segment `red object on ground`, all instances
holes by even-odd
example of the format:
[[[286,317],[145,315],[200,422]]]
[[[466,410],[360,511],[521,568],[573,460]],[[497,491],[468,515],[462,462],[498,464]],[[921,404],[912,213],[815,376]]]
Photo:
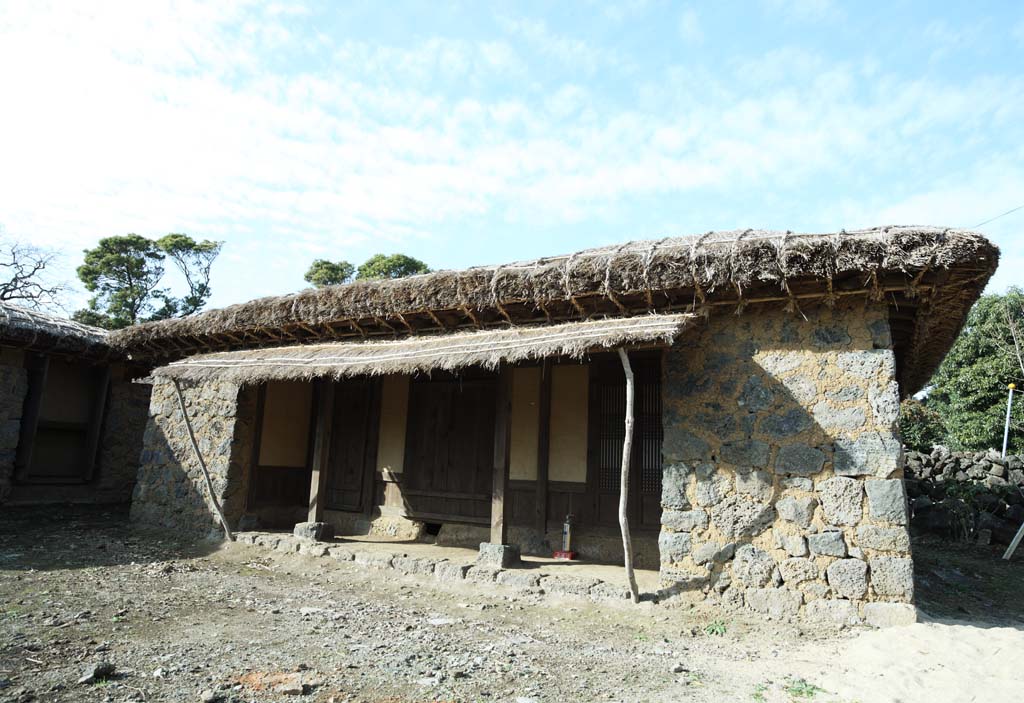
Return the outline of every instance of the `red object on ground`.
[[[553,558],[558,559],[571,560],[575,560],[577,555],[575,551],[569,551],[559,550],[554,552]]]

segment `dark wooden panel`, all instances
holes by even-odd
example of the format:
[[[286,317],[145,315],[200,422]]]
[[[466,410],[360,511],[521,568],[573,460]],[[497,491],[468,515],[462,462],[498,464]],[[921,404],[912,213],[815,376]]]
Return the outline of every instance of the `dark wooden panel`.
[[[376,437],[375,424],[379,419],[374,411],[377,384],[370,380],[356,379],[337,383],[335,390],[333,425],[327,483],[327,505],[328,509],[359,512],[364,511],[367,494],[365,482],[370,481],[376,454]]]
[[[251,497],[253,506],[304,506],[308,503],[312,472],[310,468],[256,466]]]
[[[625,412],[625,378],[621,363],[617,358],[595,362],[591,369],[589,418],[588,485],[593,513],[584,521],[599,525],[614,526],[618,524],[618,507]],[[629,513],[631,526],[654,527],[660,524],[661,460],[662,431],[660,354],[640,354],[629,356],[635,379],[633,451],[631,456]]]
[[[402,482],[403,498],[407,511],[413,514],[450,515],[476,518],[489,517],[493,467],[496,400],[496,378],[492,375],[462,378],[442,376],[429,379],[415,379],[410,386],[406,447]],[[471,498],[455,498],[451,496],[475,496]]]

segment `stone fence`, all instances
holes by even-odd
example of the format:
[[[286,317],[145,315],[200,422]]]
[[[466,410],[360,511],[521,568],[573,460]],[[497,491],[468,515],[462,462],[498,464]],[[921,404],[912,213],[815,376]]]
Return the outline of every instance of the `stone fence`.
[[[1024,521],[1024,456],[1008,456],[1004,459],[994,452],[951,452],[943,447],[938,447],[929,454],[913,451],[905,453],[905,483],[912,510],[911,528],[913,532],[934,534],[948,539],[977,541],[982,544],[1008,544]]]

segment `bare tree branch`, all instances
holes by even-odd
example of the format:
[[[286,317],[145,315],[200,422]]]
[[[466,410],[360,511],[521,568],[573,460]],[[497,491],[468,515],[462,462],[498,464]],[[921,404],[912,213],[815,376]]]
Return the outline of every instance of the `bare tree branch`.
[[[50,307],[58,304],[58,299],[65,291],[66,285],[60,282],[54,283],[48,279],[48,268],[52,268],[58,257],[56,253],[33,246],[14,242],[1,242],[0,247],[0,301],[13,303],[30,308]]]

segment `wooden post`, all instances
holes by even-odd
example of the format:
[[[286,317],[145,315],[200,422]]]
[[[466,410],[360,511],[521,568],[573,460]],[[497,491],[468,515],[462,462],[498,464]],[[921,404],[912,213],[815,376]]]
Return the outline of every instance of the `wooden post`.
[[[24,402],[13,477],[17,480],[25,478],[30,471],[35,440],[38,426],[43,394],[47,378],[49,362],[49,356],[31,354],[26,357],[26,368],[28,380],[28,391]]]
[[[99,447],[105,422],[105,412],[111,381],[111,368],[107,366],[100,370],[96,385],[97,394],[91,414],[86,443],[85,463],[83,467],[83,481],[88,482],[92,480],[98,457]]]
[[[551,392],[552,384],[552,366],[548,358],[542,362],[539,407],[538,448],[535,511],[535,528],[542,536],[546,534],[547,528],[550,437]]]
[[[308,522],[322,522],[326,500],[325,495],[333,422],[335,391],[335,385],[332,380],[326,378],[317,380],[317,408],[309,503],[308,508]]]
[[[618,518],[622,535],[625,567],[632,601],[637,604],[639,600],[638,590],[633,567],[633,554],[628,519],[628,499],[630,460],[633,436],[634,414],[634,378],[628,355],[624,349],[619,348],[618,352],[626,378],[625,431],[620,478],[620,495],[618,511]]]
[[[510,368],[504,368],[499,372],[495,419],[494,456],[492,479],[491,521],[490,540],[491,544],[507,544],[506,502],[509,472],[510,454],[511,400],[512,373]]]

